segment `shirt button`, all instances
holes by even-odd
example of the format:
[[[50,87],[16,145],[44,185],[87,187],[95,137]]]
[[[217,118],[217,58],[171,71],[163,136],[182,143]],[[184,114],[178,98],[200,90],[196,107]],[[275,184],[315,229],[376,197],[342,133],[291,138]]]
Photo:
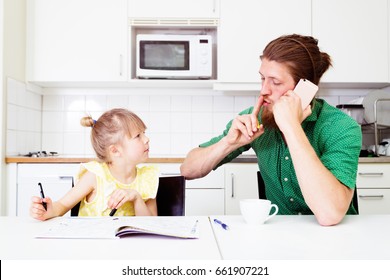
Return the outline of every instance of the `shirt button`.
[[[285,160],[289,160],[289,157],[287,156],[286,155]]]
[[[291,196],[290,201],[290,202],[294,202],[294,200]]]
[[[288,180],[288,178],[284,178],[284,181],[287,182]]]

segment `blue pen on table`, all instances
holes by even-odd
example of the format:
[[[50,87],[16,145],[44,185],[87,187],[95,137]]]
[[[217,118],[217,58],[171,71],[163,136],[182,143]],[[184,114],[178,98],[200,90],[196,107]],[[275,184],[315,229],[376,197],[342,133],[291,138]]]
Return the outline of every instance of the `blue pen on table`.
[[[223,229],[228,230],[229,229],[228,225],[227,225],[221,221],[217,219],[214,219],[214,222],[218,224],[220,224]]]
[[[42,185],[43,184],[39,183],[38,184],[40,188],[40,194],[42,199],[46,198],[45,197]],[[47,210],[47,203],[42,201],[42,204],[45,210]]]

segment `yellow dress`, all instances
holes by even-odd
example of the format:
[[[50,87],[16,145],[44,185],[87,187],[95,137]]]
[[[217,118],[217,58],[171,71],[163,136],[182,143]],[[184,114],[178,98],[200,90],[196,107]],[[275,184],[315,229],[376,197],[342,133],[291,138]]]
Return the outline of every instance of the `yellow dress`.
[[[112,176],[106,163],[101,163],[96,161],[92,161],[81,165],[80,173],[77,176],[77,180],[79,179],[88,171],[96,175],[97,184],[96,189],[96,195],[92,201],[87,202],[85,197],[81,202],[79,212],[79,216],[109,216],[111,209],[107,208],[107,203],[112,192],[117,189],[133,189],[139,192],[143,200],[146,200],[155,198],[157,193],[159,178],[159,169],[155,166],[151,166],[136,167],[137,171],[137,175],[134,181],[130,184],[124,184],[118,181]],[[134,216],[135,214],[133,204],[132,202],[127,202],[116,210],[115,216]]]

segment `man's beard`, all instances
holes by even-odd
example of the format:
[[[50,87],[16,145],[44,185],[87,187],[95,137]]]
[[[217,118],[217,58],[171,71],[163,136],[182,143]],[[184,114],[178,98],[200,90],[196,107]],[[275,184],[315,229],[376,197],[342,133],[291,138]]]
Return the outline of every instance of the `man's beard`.
[[[273,112],[272,112],[266,107],[263,108],[261,119],[262,123],[265,128],[275,129],[279,129],[274,117]]]

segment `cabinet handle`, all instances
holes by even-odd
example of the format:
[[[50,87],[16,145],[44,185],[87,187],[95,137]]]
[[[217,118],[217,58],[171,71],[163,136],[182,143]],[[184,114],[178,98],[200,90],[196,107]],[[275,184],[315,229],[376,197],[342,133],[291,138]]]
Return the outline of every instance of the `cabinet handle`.
[[[231,173],[231,196],[233,199],[235,194],[234,193],[234,175],[235,174]]]
[[[169,172],[167,173],[161,173],[161,175],[168,176],[180,176],[181,174],[182,173],[172,172],[171,173]]]
[[[123,74],[123,56],[124,55],[120,54],[119,59],[119,75],[122,76]]]
[[[59,179],[62,180],[72,180],[73,178],[73,176],[59,176]]]
[[[384,197],[384,195],[359,195],[358,197],[362,199],[383,199]]]
[[[359,172],[358,174],[362,176],[383,176],[384,173],[382,172]]]
[[[216,0],[214,0],[213,3],[213,13],[215,13],[216,9]]]

